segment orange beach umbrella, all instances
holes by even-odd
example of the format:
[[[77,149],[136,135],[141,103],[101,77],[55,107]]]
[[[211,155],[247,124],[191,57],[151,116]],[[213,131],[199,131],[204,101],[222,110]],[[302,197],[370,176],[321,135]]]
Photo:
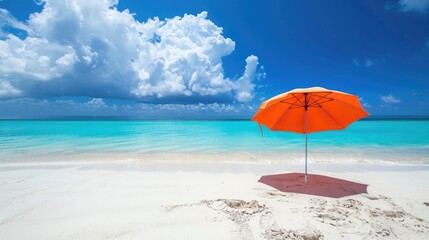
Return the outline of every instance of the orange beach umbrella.
[[[310,133],[329,130],[336,130],[343,129],[353,122],[369,115],[363,108],[359,102],[358,97],[350,94],[318,87],[295,89],[285,93],[277,95],[268,100],[264,101],[252,119],[259,124],[263,124],[268,128],[275,131],[285,131],[305,134],[305,180],[307,183],[307,134]]]

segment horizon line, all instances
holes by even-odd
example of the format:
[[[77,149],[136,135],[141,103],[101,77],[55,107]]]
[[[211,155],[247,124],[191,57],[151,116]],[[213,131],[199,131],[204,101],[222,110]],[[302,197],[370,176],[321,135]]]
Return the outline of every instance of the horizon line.
[[[233,116],[206,118],[208,117],[153,117],[131,116],[48,116],[26,117],[16,117],[18,116],[2,117],[0,115],[0,121],[11,120],[72,120],[76,121],[83,120],[91,120],[98,121],[107,120],[138,121],[194,121],[192,120],[201,121],[247,121],[245,120],[251,121],[251,117],[233,117]],[[429,120],[429,115],[372,115],[365,118],[360,119],[357,121],[378,120]]]

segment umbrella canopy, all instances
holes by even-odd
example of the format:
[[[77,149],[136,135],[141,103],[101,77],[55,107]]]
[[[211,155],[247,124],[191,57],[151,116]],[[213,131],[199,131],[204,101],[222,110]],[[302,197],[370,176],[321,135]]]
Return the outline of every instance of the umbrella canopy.
[[[300,133],[304,134],[328,130],[336,130],[343,129],[353,122],[369,115],[360,104],[357,96],[352,95],[319,87],[313,87],[311,88],[295,89],[291,91],[278,95],[262,103],[259,109],[253,117],[252,120],[264,125],[272,130],[281,131],[286,131]]]
[[[329,130],[336,130],[343,129],[353,122],[369,115],[363,108],[359,102],[358,97],[350,94],[318,87],[295,89],[285,93],[276,96],[263,102],[254,116],[252,120],[264,125],[271,130],[280,131],[286,131],[300,133],[306,135],[305,154],[305,181],[307,181],[307,134],[310,133]]]

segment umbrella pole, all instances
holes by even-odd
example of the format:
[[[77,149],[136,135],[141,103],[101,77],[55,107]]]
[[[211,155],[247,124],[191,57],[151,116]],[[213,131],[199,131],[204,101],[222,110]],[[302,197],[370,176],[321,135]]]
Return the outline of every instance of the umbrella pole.
[[[305,184],[307,184],[307,132],[305,135],[305,144],[306,142],[305,147]]]
[[[305,100],[305,105],[304,118],[304,122],[305,140],[305,184],[307,184],[307,141],[308,137],[307,130],[307,107],[308,109],[307,100],[307,93],[304,94]]]

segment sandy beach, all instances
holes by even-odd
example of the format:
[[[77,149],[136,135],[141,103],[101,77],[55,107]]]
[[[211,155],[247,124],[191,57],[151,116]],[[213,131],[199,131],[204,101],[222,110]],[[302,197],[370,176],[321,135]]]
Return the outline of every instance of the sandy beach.
[[[0,0],[0,240],[334,240],[389,239],[429,240],[429,0],[333,1],[258,1],[241,0],[191,1],[72,0]]]
[[[424,165],[411,165],[367,163],[311,163],[310,172],[369,185],[366,193],[337,198],[286,192],[281,191],[257,181],[264,175],[294,172],[302,172],[303,164],[274,162],[205,161],[201,159],[190,160],[152,161],[133,160],[101,161],[65,161],[0,163],[0,239],[214,239],[429,239],[429,167]]]

